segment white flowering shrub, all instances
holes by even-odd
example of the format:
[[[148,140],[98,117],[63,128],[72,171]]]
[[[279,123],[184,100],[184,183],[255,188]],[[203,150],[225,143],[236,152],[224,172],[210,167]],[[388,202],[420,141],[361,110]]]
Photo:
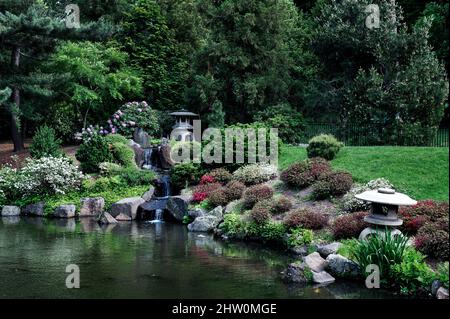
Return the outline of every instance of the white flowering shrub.
[[[14,198],[18,196],[19,191],[17,187],[17,184],[20,179],[18,175],[17,169],[13,168],[9,166],[3,166],[0,170],[0,203],[5,202],[9,198]]]
[[[362,201],[355,198],[355,195],[359,194],[365,191],[371,190],[375,190],[379,188],[395,188],[387,179],[383,178],[377,178],[379,179],[372,180],[365,184],[355,184],[342,198],[339,205],[341,210],[345,213],[349,213],[358,211],[369,210],[370,208],[370,204]]]
[[[69,191],[75,190],[79,188],[85,176],[80,172],[76,166],[72,164],[68,158],[62,157],[44,157],[39,159],[27,159],[25,166],[19,171],[17,173],[18,180],[16,186],[19,192],[22,197],[38,194],[64,194]]]
[[[278,172],[276,167],[272,165],[266,164],[256,163],[258,164],[252,164],[243,166],[236,170],[233,174],[233,179],[243,183],[247,185],[253,185],[262,183],[270,180],[277,177]]]

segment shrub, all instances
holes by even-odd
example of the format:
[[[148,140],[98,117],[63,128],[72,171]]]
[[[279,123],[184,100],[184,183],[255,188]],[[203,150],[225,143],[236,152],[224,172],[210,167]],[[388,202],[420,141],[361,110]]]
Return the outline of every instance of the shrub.
[[[309,169],[311,174],[314,178],[315,180],[319,179],[322,175],[326,175],[332,171],[330,163],[326,160],[320,157],[315,157],[308,160],[307,161],[309,165]]]
[[[113,159],[111,151],[107,142],[104,138],[98,135],[94,135],[91,139],[87,140],[82,143],[77,151],[76,156],[77,160],[80,162],[80,166],[83,172],[88,173],[94,173],[99,172],[99,164],[103,162],[111,162]]]
[[[115,163],[107,162],[102,162],[104,163],[100,163],[99,166],[100,174],[104,176],[110,176],[118,174],[122,168],[121,166]]]
[[[224,206],[229,202],[228,199],[228,198],[223,188],[219,188],[211,192],[208,197],[208,200],[211,205],[215,207],[220,206]]]
[[[400,264],[403,260],[404,254],[407,246],[408,238],[402,235],[392,236],[390,232],[385,232],[384,235],[376,234],[368,237],[364,240],[359,241],[357,245],[353,247],[352,255],[354,260],[358,263],[364,273],[368,265],[373,264],[378,265],[380,272],[380,278],[383,280],[390,280],[390,268],[397,264]]]
[[[28,196],[39,195],[64,194],[69,191],[79,189],[84,178],[83,174],[73,165],[69,159],[62,157],[43,157],[39,159],[27,159],[23,168],[17,174],[16,186],[19,194],[23,197]]]
[[[262,224],[268,221],[271,217],[271,208],[266,201],[261,201],[257,203],[256,203],[252,209],[250,215],[253,221],[259,224]]]
[[[307,149],[307,153],[309,158],[317,157],[321,157],[327,160],[331,160],[335,158],[341,147],[343,147],[343,143],[339,142],[335,137],[331,135],[322,134],[312,138],[309,142]]]
[[[257,233],[264,243],[265,242],[279,242],[279,243],[283,242],[284,237],[286,232],[286,230],[284,226],[281,222],[270,220],[263,224],[259,224],[258,233]]]
[[[252,164],[241,167],[234,172],[232,176],[234,180],[244,183],[246,185],[254,185],[262,183],[271,180],[277,176],[277,169],[274,165],[263,164],[257,163],[259,164]]]
[[[272,207],[272,213],[274,214],[278,214],[283,213],[289,211],[292,207],[293,205],[290,199],[284,196],[279,196],[281,197],[278,197]]]
[[[114,161],[118,163],[119,165],[127,167],[137,167],[136,163],[135,162],[135,154],[133,150],[126,144],[115,142],[117,143],[113,143],[110,147]]]
[[[332,234],[335,239],[342,239],[358,237],[359,235],[368,225],[363,218],[369,214],[366,212],[356,212],[354,213],[340,216],[335,219],[331,226]]]
[[[201,184],[197,185],[194,189],[194,193],[203,193],[207,195],[205,196],[209,196],[212,192],[221,188],[222,187],[221,184],[216,182],[217,183]]]
[[[301,162],[295,163],[291,165],[285,170],[281,173],[280,178],[283,182],[290,186],[294,187],[303,188],[310,186],[315,180],[315,178],[312,174],[310,170],[310,166],[308,161],[303,161]]]
[[[438,278],[442,284],[443,284],[444,288],[449,289],[449,263],[448,261],[438,265],[437,270],[437,272]]]
[[[418,232],[414,243],[416,248],[431,258],[435,258],[441,260],[449,260],[449,237],[448,222],[448,218],[432,223],[428,223],[421,228]]]
[[[203,174],[202,175],[202,170],[199,164],[193,163],[180,163],[172,167],[170,172],[172,185],[174,186],[174,188],[179,190],[184,188],[197,182]]]
[[[294,228],[301,227],[308,229],[312,229],[314,230],[321,229],[328,224],[328,218],[325,214],[318,212],[314,212],[313,210],[306,208],[302,208],[295,210],[291,211],[285,216],[284,220],[284,224],[290,229]]]
[[[207,199],[207,197],[208,197],[206,193],[196,192],[193,195],[192,200],[195,202],[201,202]]]
[[[156,173],[150,170],[146,170],[140,169],[136,167],[127,167],[120,170],[117,175],[123,180],[125,184],[129,186],[148,185],[148,186],[152,185],[157,177]]]
[[[231,181],[226,184],[226,185],[224,190],[228,199],[230,202],[241,198],[246,188],[244,184],[240,182],[236,181]]]
[[[4,166],[0,168],[0,192],[3,202],[6,202],[8,200],[12,200],[21,197],[20,191],[18,187],[18,182],[20,182],[21,176],[19,173],[18,169],[13,168],[9,166]]]
[[[287,238],[287,243],[288,247],[295,247],[309,244],[313,241],[314,235],[313,231],[308,229],[306,229],[299,227],[297,227],[290,230],[290,233]]]
[[[313,191],[312,195],[317,199],[323,199],[328,198],[332,196],[337,196],[342,195],[349,191],[353,183],[352,177],[350,173],[341,171],[339,172],[333,172],[320,176],[319,180],[313,185]]]
[[[200,180],[199,184],[203,184],[214,183],[216,182],[215,178],[209,175],[203,175]]]
[[[426,292],[430,290],[432,281],[436,275],[432,269],[426,264],[424,255],[412,248],[406,248],[402,261],[398,264],[394,264],[389,268],[390,273],[389,277],[394,279],[394,284],[399,287],[401,292],[404,294],[418,294],[421,292]]]
[[[427,221],[432,222],[436,222],[439,220],[448,216],[449,208],[449,204],[445,202],[439,202],[431,200],[426,200],[422,201],[419,201],[416,205],[407,207],[401,207],[399,211],[400,217],[404,220],[403,229],[404,230],[411,234],[415,234]]]
[[[224,215],[224,219],[223,223],[221,223],[219,227],[223,231],[225,235],[229,236],[230,238],[234,238],[243,239],[246,235],[246,224],[242,219],[241,215],[233,213],[228,214]]]
[[[245,191],[243,196],[245,205],[246,207],[251,208],[259,201],[272,198],[273,194],[273,191],[271,187],[267,185],[261,184],[259,185],[255,185],[250,187]]]
[[[224,184],[228,183],[231,179],[232,178],[232,174],[227,170],[224,168],[218,168],[210,171],[208,175],[213,177],[217,182]]]
[[[104,137],[107,143],[111,144],[118,143],[128,145],[129,141],[127,138],[122,135],[118,134],[109,134]]]
[[[34,136],[30,146],[30,154],[33,158],[52,157],[57,157],[62,156],[62,152],[60,148],[61,140],[57,138],[54,129],[45,125],[38,128]]]

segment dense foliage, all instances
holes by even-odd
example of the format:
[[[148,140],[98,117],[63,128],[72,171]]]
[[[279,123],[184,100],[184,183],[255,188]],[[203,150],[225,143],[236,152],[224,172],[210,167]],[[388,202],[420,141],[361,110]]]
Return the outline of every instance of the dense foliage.
[[[335,137],[331,135],[322,134],[312,138],[308,143],[307,152],[309,158],[319,157],[323,158],[327,160],[331,160],[335,158],[337,154],[343,145],[342,143],[338,141]]]
[[[56,137],[56,134],[54,129],[45,125],[38,128],[33,138],[32,142],[30,146],[30,155],[35,158],[48,157],[57,157],[62,155],[61,146],[61,140]]]

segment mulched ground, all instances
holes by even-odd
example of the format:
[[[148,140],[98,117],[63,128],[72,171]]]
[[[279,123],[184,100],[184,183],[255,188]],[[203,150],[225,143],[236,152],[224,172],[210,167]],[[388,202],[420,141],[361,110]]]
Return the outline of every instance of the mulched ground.
[[[16,168],[21,166],[26,158],[31,157],[28,148],[31,140],[25,140],[25,150],[18,152],[13,152],[14,147],[10,141],[6,141],[0,142],[0,167],[6,164],[8,164]],[[63,147],[64,153],[75,160],[75,154],[78,146],[72,145]]]

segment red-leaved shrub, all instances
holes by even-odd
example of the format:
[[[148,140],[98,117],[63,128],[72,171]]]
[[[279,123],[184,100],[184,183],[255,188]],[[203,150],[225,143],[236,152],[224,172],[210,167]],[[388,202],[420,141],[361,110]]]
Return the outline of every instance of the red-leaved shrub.
[[[270,206],[266,205],[266,203],[260,202],[259,202],[255,204],[250,213],[250,218],[251,216],[252,220],[259,224],[263,224],[269,220],[271,216],[270,210]]]
[[[238,181],[229,181],[231,182],[227,183],[224,190],[229,201],[231,201],[236,200],[241,198],[243,193],[245,190],[246,186],[242,183]]]
[[[352,175],[350,173],[342,171],[335,172],[331,172],[324,174],[320,176],[318,181],[313,185],[313,193],[314,198],[319,199],[324,199],[328,198],[332,196],[338,196],[343,195],[348,192],[351,188],[353,183]]]
[[[216,181],[214,177],[209,175],[203,175],[200,180],[199,184],[206,184],[215,183]]]
[[[426,223],[423,227],[420,228],[415,239],[414,243],[416,248],[423,253],[429,257],[438,259],[443,260],[449,260],[449,221],[448,216],[437,220],[439,221]]]
[[[195,192],[193,195],[192,200],[195,202],[201,202],[206,199],[208,198],[206,197],[208,197],[206,193],[200,192]]]
[[[309,161],[303,161],[301,162],[295,163],[291,165],[285,170],[281,173],[280,178],[283,182],[292,187],[303,188],[310,186],[315,180],[315,176],[311,173],[310,168]]]
[[[364,221],[364,217],[368,215],[368,212],[357,212],[348,214],[337,217],[333,222],[331,226],[331,230],[333,235],[335,239],[355,238],[359,237],[360,233],[369,225]]]
[[[323,175],[331,172],[331,168],[330,163],[326,160],[322,158],[318,157],[316,157],[314,158],[309,159],[311,176],[312,175],[316,180],[318,179]]]
[[[208,197],[209,195],[209,194],[215,190],[220,188],[222,187],[220,183],[208,183],[206,184],[201,184],[197,185],[194,189],[194,193],[205,193]]]
[[[406,207],[404,206],[400,208],[399,213],[400,218],[403,219],[404,222],[401,229],[411,235],[416,234],[422,226],[423,226],[428,222],[436,222],[443,218],[448,217],[449,211],[449,204],[446,202],[441,202],[430,200],[419,201],[416,205]]]
[[[292,207],[293,205],[290,199],[284,196],[280,196],[275,202],[272,206],[272,213],[275,214],[280,214],[289,211]]]
[[[285,225],[289,228],[303,227],[303,228],[315,230],[321,229],[327,225],[328,221],[328,216],[324,214],[319,212],[315,212],[311,209],[307,208],[302,208],[295,210],[291,211],[285,216],[284,221]]]
[[[247,189],[244,193],[243,197],[245,206],[249,208],[253,207],[256,202],[263,200],[272,198],[273,194],[273,191],[271,187],[267,185],[263,184],[258,184],[260,185],[255,185],[248,188]]]
[[[224,168],[218,168],[211,171],[210,171],[208,175],[212,176],[215,180],[216,181],[222,184],[226,184],[227,183],[231,180],[232,176],[232,175],[229,171]]]
[[[223,188],[215,190],[209,194],[208,199],[209,204],[210,204],[215,207],[218,206],[225,206],[229,201],[226,194],[224,189]]]

